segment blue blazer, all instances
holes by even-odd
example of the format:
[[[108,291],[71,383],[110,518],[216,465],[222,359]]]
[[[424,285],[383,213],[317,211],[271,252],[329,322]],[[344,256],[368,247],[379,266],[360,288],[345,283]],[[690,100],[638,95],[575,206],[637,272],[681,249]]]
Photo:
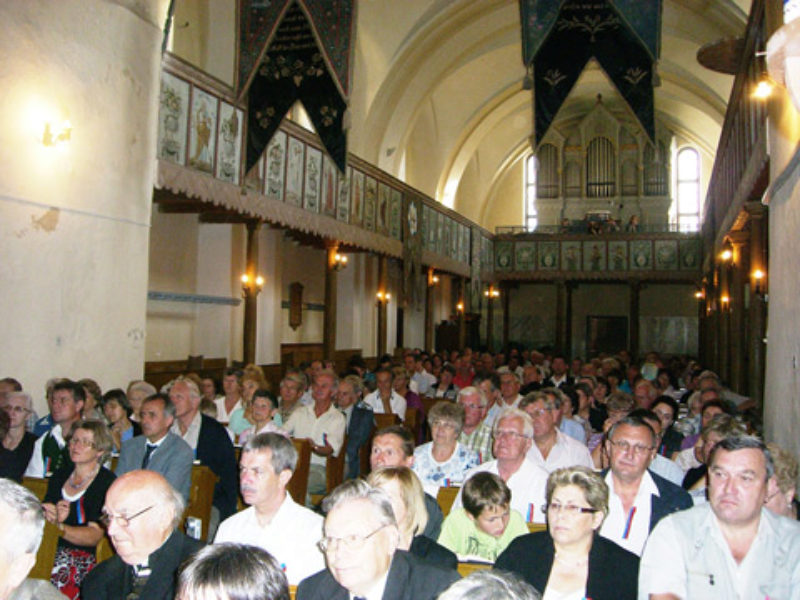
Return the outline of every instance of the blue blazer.
[[[192,463],[194,459],[194,453],[190,446],[179,436],[169,432],[157,450],[152,453],[147,469],[158,472],[164,476],[171,485],[183,495],[184,499],[188,501],[190,492]],[[117,477],[134,470],[140,469],[146,450],[147,439],[143,434],[123,442],[116,470]]]
[[[374,412],[370,409],[356,404],[353,409],[347,432],[348,441],[346,451],[346,470],[345,479],[354,479],[360,476],[360,470],[359,451],[364,445],[368,443],[373,430],[375,426],[374,417]]]
[[[224,426],[214,419],[203,413],[195,456],[202,464],[208,466],[219,478],[214,491],[213,505],[220,511],[220,521],[234,514],[237,508],[238,480],[238,470],[233,445]]]

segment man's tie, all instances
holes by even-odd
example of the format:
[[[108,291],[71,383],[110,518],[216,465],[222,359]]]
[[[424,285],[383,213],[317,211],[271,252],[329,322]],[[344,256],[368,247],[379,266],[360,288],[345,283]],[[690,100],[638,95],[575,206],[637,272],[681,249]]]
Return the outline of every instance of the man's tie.
[[[150,458],[154,450],[158,447],[157,445],[148,443],[146,446],[146,452],[143,458],[141,466],[142,469],[146,469],[149,463]]]

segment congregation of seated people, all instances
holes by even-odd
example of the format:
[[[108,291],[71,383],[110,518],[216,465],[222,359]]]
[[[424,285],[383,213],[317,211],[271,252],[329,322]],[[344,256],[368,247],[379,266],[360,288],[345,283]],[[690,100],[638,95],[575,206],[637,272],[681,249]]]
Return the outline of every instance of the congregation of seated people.
[[[754,403],[726,388],[718,376],[687,357],[663,358],[652,351],[637,362],[625,351],[584,361],[552,351],[511,348],[498,352],[404,350],[369,362],[356,354],[344,366],[322,358],[287,369],[272,383],[258,365],[227,368],[216,377],[187,371],[159,388],[145,381],[121,382],[104,392],[94,379],[51,378],[42,395],[48,411],[41,417],[34,411],[34,391],[10,376],[0,382],[0,565],[0,600],[29,598],[114,599],[120,598],[409,599],[488,597],[571,599],[800,598],[800,529],[796,491],[799,463],[791,453],[764,439]],[[184,517],[193,500],[193,476],[203,466],[214,475],[202,524]],[[47,565],[35,565],[42,536],[57,536]],[[50,575],[50,584],[27,576],[34,565]],[[41,492],[38,499],[18,483]]]

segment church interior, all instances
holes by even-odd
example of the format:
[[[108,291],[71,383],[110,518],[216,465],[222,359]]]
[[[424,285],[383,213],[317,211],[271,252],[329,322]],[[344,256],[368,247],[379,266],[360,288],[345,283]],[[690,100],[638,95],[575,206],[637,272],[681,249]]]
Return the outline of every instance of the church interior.
[[[105,390],[151,374],[156,379],[185,368],[255,362],[277,379],[284,368],[318,355],[341,360],[357,352],[369,360],[401,348],[552,348],[581,359],[622,351],[694,356],[763,411],[765,435],[797,453],[800,340],[790,325],[800,320],[800,283],[794,270],[800,222],[797,143],[800,137],[797,30],[777,0],[668,0],[559,3],[574,19],[561,28],[547,3],[512,0],[297,0],[266,3],[254,0],[14,0],[0,5],[0,77],[0,241],[3,327],[2,370],[33,392],[38,413],[45,414],[44,385],[51,376],[94,377]],[[586,55],[566,42],[571,36],[592,39]],[[621,54],[603,41],[624,39],[636,52]],[[752,95],[764,77],[774,85],[768,99]],[[617,16],[588,26],[580,11]],[[293,52],[310,58],[303,65],[283,60]]]

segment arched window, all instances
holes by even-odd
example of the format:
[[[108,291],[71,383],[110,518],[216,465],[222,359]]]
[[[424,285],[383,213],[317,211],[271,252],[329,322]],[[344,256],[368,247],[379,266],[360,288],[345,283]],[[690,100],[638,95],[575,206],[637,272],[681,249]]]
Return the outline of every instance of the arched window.
[[[701,205],[700,196],[700,158],[698,153],[694,148],[686,147],[680,150],[677,155],[676,184],[676,193],[670,210],[672,221],[676,223],[678,231],[695,231],[699,230]]]
[[[531,154],[525,161],[524,180],[524,201],[525,227],[527,231],[534,231],[538,223],[538,216],[536,208],[537,186],[537,159],[535,155]]]
[[[599,137],[592,140],[588,147],[586,161],[586,172],[587,176],[586,187],[586,196],[592,198],[614,196],[616,183],[616,159],[613,144],[606,138]]]

